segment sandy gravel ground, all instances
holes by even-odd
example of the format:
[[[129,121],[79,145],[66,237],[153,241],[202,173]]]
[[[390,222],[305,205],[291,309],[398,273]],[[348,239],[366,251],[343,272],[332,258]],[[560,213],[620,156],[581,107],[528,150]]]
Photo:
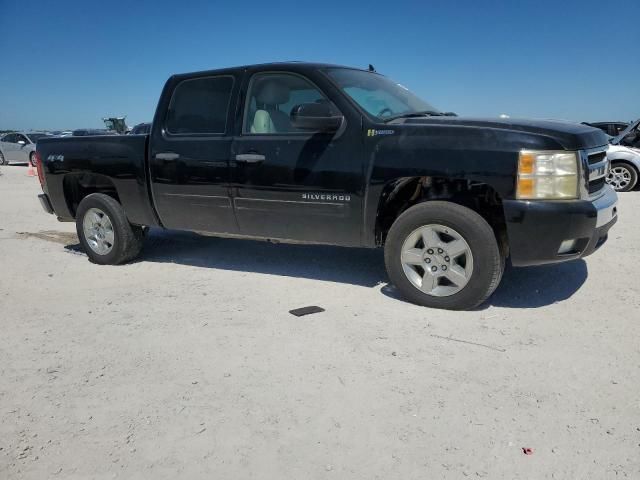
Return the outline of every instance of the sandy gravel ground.
[[[250,241],[208,238],[186,233],[152,231],[140,262],[120,267],[93,266],[78,249],[73,226],[44,213],[37,202],[38,180],[26,176],[26,166],[0,167],[0,479],[85,479],[89,478],[218,479],[599,479],[640,478],[640,279],[638,272],[640,236],[640,191],[620,195],[620,220],[605,247],[588,259],[558,266],[507,271],[499,290],[481,310],[461,313],[425,309],[402,302],[387,284],[380,251],[280,245]],[[327,312],[296,318],[288,310],[309,305],[321,305]]]

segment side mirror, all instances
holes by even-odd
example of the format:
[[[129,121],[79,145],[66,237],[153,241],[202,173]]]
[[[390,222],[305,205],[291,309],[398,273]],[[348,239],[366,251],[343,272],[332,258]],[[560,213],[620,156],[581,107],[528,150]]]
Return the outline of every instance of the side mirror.
[[[297,129],[314,131],[333,132],[337,131],[343,121],[344,117],[340,115],[336,115],[331,105],[323,103],[306,103],[295,106],[291,111],[290,118],[292,126]]]
[[[22,146],[25,146],[26,144],[27,143],[23,140],[19,140],[17,143]]]

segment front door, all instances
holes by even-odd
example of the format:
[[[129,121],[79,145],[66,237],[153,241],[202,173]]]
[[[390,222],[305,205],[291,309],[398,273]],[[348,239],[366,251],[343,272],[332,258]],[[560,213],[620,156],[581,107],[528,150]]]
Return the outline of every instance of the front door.
[[[185,79],[177,82],[166,110],[166,118],[155,118],[150,139],[150,168],[153,196],[158,214],[163,225],[167,228],[223,233],[237,233],[237,226],[229,196],[228,183],[229,162],[232,139],[231,107],[238,87],[235,75],[225,74]],[[161,105],[158,111],[164,111]]]
[[[300,131],[290,125],[289,113],[294,106],[304,103],[333,103],[309,78],[289,72],[263,72],[254,74],[249,80],[244,109],[241,135],[236,136],[232,148],[232,193],[240,232],[245,235],[319,243],[346,245],[360,245],[362,197],[363,159],[360,154],[358,126],[345,124],[335,133]]]
[[[23,134],[16,134],[16,140],[14,156],[13,161],[25,162],[25,163],[29,161],[29,155],[32,150],[28,147],[30,143],[29,139]]]

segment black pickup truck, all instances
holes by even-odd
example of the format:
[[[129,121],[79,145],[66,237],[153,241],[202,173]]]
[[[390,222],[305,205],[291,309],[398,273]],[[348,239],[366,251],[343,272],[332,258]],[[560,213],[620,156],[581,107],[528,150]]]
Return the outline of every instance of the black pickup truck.
[[[80,241],[93,263],[118,264],[131,260],[140,252],[147,227],[189,230],[211,234],[359,247],[384,247],[388,277],[407,300],[426,306],[453,309],[469,309],[485,301],[499,284],[507,257],[516,267],[573,260],[591,254],[606,241],[608,231],[617,220],[616,193],[604,182],[608,169],[606,135],[599,129],[567,122],[502,119],[470,119],[442,113],[399,84],[375,72],[330,65],[291,62],[240,67],[171,76],[163,89],[149,135],[106,136],[43,139],[36,144],[43,194],[38,196],[45,210],[63,221],[75,221]]]

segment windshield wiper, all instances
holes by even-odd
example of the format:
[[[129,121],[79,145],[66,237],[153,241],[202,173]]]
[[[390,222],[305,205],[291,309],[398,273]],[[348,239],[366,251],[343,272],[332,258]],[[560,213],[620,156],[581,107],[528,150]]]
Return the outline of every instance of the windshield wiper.
[[[409,112],[389,117],[384,120],[384,124],[394,120],[402,118],[410,118],[428,116],[443,116],[447,114],[436,111],[428,110],[424,110],[426,111]]]

